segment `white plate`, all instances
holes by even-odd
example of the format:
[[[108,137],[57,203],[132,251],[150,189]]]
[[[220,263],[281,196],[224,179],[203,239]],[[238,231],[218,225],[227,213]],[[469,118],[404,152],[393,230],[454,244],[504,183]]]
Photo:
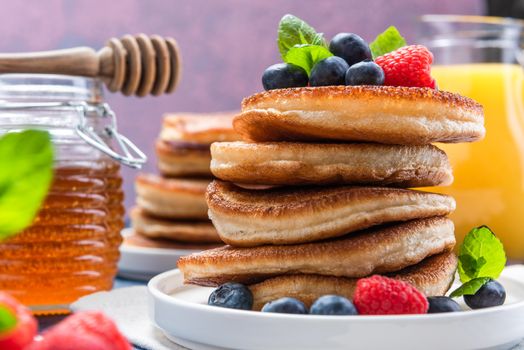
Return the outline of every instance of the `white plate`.
[[[524,265],[507,267],[500,279],[507,292],[506,305],[480,310],[428,315],[378,316],[328,316],[292,315],[246,311],[206,306],[208,296],[213,289],[194,286],[184,286],[181,273],[177,270],[169,271],[153,278],[148,285],[150,318],[172,341],[195,350],[226,349],[384,349],[440,349],[507,349],[524,339]]]
[[[178,260],[181,256],[188,255],[200,251],[200,250],[142,247],[123,244],[120,247],[120,259],[118,265],[118,275],[125,278],[147,281],[152,277],[158,274],[175,268]],[[125,228],[121,233],[123,237],[129,236],[133,233],[131,228]]]

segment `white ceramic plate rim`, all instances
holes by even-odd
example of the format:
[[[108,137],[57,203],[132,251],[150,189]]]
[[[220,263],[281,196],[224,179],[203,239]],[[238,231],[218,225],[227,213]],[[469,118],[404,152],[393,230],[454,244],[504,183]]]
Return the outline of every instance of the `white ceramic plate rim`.
[[[516,308],[520,308],[524,306],[524,300],[514,303],[500,306],[477,310],[467,310],[463,312],[434,314],[414,315],[382,315],[378,316],[374,315],[340,316],[302,315],[289,314],[265,313],[256,311],[238,310],[211,306],[192,302],[172,297],[161,290],[159,284],[163,281],[170,278],[175,278],[181,274],[180,269],[174,269],[155,276],[148,282],[148,288],[153,297],[183,308],[189,308],[212,313],[221,314],[225,316],[230,315],[245,315],[249,313],[250,317],[265,318],[275,318],[293,320],[298,318],[303,322],[308,322],[307,320],[314,322],[321,320],[332,322],[347,322],[351,320],[361,322],[389,322],[393,321],[398,322],[410,322],[415,320],[460,318],[464,318],[464,322],[469,317],[476,317],[482,315],[488,315],[497,313],[501,311],[510,311]],[[513,280],[524,286],[524,282],[510,276],[504,276],[505,278]]]

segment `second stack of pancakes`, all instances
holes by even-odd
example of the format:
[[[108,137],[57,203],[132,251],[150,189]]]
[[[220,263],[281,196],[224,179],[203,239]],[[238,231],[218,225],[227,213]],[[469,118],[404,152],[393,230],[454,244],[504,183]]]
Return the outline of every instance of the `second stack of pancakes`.
[[[160,135],[155,145],[160,175],[152,174],[142,174],[137,177],[135,184],[137,197],[135,206],[130,214],[135,235],[131,238],[139,245],[157,246],[177,248],[206,248],[223,244],[207,215],[208,208],[205,199],[205,191],[212,178],[210,170],[210,143],[217,141],[230,141],[239,139],[232,127],[233,113],[200,114],[180,113],[178,114],[169,114],[164,117]]]
[[[209,215],[221,238],[228,246],[188,256],[178,262],[186,282],[210,287],[233,281],[249,285],[254,295],[254,309],[260,309],[264,303],[284,296],[297,298],[307,305],[323,294],[337,294],[351,298],[357,279],[374,274],[384,274],[408,281],[428,296],[444,295],[452,283],[457,264],[453,249],[455,242],[453,222],[447,217],[455,208],[455,200],[450,196],[408,189],[414,187],[450,185],[454,177],[446,153],[429,143],[474,141],[484,136],[482,108],[473,101],[453,94],[428,89],[362,86],[358,87],[333,87],[274,90],[253,95],[243,101],[241,114],[234,119],[234,129],[245,138],[243,142],[214,143],[211,148],[212,157],[211,170],[219,180],[212,181],[207,191]],[[253,185],[272,186],[263,190],[253,190]]]

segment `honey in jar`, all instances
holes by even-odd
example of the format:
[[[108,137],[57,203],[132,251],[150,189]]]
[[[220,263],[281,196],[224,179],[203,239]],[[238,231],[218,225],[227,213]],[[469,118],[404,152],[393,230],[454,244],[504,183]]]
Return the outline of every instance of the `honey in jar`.
[[[10,293],[39,314],[68,312],[68,305],[84,295],[111,288],[116,274],[124,212],[120,161],[134,166],[144,160],[133,158],[128,151],[125,156],[120,156],[111,148],[112,138],[121,137],[116,130],[114,115],[102,101],[101,87],[99,81],[77,77],[40,75],[0,75],[0,134],[29,128],[49,131],[52,138],[55,156],[53,184],[33,224],[22,232],[0,243],[0,289]]]

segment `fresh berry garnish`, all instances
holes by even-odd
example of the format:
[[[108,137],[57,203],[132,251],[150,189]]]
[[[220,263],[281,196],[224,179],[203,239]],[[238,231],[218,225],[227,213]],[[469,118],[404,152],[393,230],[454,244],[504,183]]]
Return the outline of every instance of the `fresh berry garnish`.
[[[262,78],[262,83],[265,90],[279,89],[286,88],[307,86],[308,82],[308,76],[306,71],[299,66],[287,63],[278,63],[280,64],[275,64],[267,68],[264,72]]]
[[[453,312],[462,311],[461,307],[457,302],[450,298],[445,296],[434,296],[432,297],[428,297],[429,306],[428,313],[440,313]]]
[[[326,295],[317,299],[312,305],[310,309],[310,314],[321,315],[357,315],[358,313],[355,307],[351,301],[344,297],[335,295]]]
[[[213,291],[209,297],[208,302],[209,305],[236,309],[251,310],[253,305],[253,296],[250,290],[245,286],[241,284],[237,283],[225,283]]]
[[[410,314],[423,314],[427,312],[428,308],[428,302],[426,298],[423,294],[410,284],[406,282],[385,277],[383,276],[375,275],[371,277],[360,279],[357,284],[354,296],[353,302],[360,314],[369,315]]]
[[[377,57],[375,61],[383,70],[385,74],[385,80],[384,85],[394,86],[421,87],[436,88],[435,80],[430,75],[430,66],[433,61],[433,55],[425,46],[419,45],[405,46],[381,56]]]
[[[492,280],[485,284],[473,295],[464,295],[464,301],[469,307],[473,309],[477,309],[498,306],[504,304],[506,297],[506,292],[503,286],[499,282]]]
[[[347,70],[345,78],[346,85],[382,85],[384,82],[384,72],[380,66],[375,63],[371,61],[363,61],[353,65]]]
[[[88,311],[71,315],[61,322],[47,331],[43,333],[43,339],[32,344],[28,350],[132,350],[131,346],[118,329],[114,322],[102,313],[95,311]]]
[[[25,349],[33,340],[34,336],[36,335],[38,326],[36,320],[29,309],[5,292],[0,292],[0,349],[19,350]]]
[[[363,61],[372,57],[370,49],[368,43],[358,35],[351,33],[340,33],[335,35],[331,41],[329,46],[329,50],[336,56],[343,58],[348,64],[350,66],[359,62]]]
[[[300,314],[307,314],[307,309],[305,305],[300,301],[294,298],[285,297],[269,302],[264,305],[261,311],[264,312],[277,313]]]
[[[336,56],[332,56],[320,61],[312,68],[310,78],[310,85],[314,86],[345,85],[345,74],[349,67],[345,60]]]

